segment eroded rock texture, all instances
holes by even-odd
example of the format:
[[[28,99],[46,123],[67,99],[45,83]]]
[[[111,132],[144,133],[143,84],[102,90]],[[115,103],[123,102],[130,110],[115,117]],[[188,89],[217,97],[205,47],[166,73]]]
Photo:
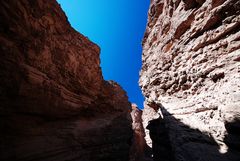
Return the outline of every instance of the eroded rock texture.
[[[207,160],[205,161],[227,160],[231,160],[235,161],[240,160],[239,145],[239,134],[240,104],[240,0],[152,0],[149,12],[148,23],[143,43],[143,54],[142,59],[143,63],[140,81],[140,85],[145,96],[147,106],[143,113],[143,120],[145,128],[147,121],[163,117],[168,132],[173,153],[175,160],[180,161]],[[148,144],[152,143],[146,135]],[[148,113],[149,110],[153,112]]]
[[[104,81],[101,73],[99,55],[100,50],[99,47],[77,32],[71,27],[60,7],[55,0],[19,0],[15,1],[0,1],[0,97],[1,101],[0,110],[0,160],[5,161],[65,161],[69,160],[74,161],[124,161],[128,160],[132,132],[131,127],[131,121],[129,113],[131,106],[125,93],[117,83]]]
[[[142,114],[142,110],[139,109],[136,104],[132,104],[132,109],[131,113],[132,121],[132,128],[134,133],[133,135],[132,144],[130,152],[130,161],[150,161],[152,160],[151,155],[151,149],[146,143],[145,138],[144,140],[145,134],[145,132],[143,127]]]

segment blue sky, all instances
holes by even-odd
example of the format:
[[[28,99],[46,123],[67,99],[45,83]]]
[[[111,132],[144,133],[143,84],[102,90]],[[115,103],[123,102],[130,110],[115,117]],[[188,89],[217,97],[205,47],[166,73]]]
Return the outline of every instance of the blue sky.
[[[100,55],[102,72],[105,80],[113,80],[119,83],[127,92],[130,101],[137,104],[141,109],[143,106],[143,97],[138,84],[139,74],[141,67],[141,56],[142,52],[141,43],[146,26],[147,16],[150,0],[79,0],[57,0],[65,12],[72,27],[87,37],[92,41],[100,46],[101,50],[101,54]]]

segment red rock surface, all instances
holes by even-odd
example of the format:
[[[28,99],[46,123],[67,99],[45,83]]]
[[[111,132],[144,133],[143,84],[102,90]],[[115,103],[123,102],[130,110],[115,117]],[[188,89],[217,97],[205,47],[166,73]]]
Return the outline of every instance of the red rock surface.
[[[144,140],[145,134],[142,122],[142,110],[139,109],[136,104],[133,103],[132,106],[131,117],[133,122],[132,123],[132,128],[134,132],[133,136],[132,145],[130,152],[130,161],[144,161],[151,160],[150,152],[147,150],[149,150],[145,140],[145,138]]]
[[[147,127],[146,122],[159,117],[164,119],[166,124],[166,130],[168,131],[175,160],[193,161],[194,160],[229,160],[236,161],[240,160],[239,150],[240,144],[238,131],[240,126],[239,122],[240,118],[240,65],[239,61],[240,53],[240,0],[152,0],[149,11],[148,23],[143,43],[143,48],[141,77],[139,82],[146,99],[147,108],[143,110],[143,118],[144,126]],[[156,110],[150,110],[149,107],[150,107]],[[231,126],[231,130],[227,127]],[[151,145],[151,141],[147,142]]]
[[[101,73],[99,56],[100,48],[84,36],[75,31],[70,25],[65,15],[55,0],[20,0],[16,1],[0,1],[0,96],[1,102],[0,133],[0,160],[9,161],[28,161],[32,160],[37,161],[55,161],[78,160],[85,161],[122,160],[120,161],[128,160],[129,146],[132,134],[129,110],[131,107],[125,92],[121,88],[117,83],[104,81]]]

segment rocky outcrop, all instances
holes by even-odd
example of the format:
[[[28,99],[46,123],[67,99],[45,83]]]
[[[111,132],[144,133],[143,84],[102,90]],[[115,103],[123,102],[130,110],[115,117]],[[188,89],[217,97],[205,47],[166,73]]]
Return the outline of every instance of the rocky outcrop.
[[[239,135],[238,137],[240,114],[240,24],[240,0],[152,0],[149,11],[148,23],[143,43],[143,48],[141,77],[139,82],[146,99],[146,107],[143,112],[143,121],[146,127],[146,122],[159,117],[164,119],[166,130],[169,136],[172,149],[172,154],[177,161],[209,160],[213,161],[218,160],[231,160],[235,161],[240,160],[239,142]],[[146,135],[148,144],[150,145],[149,136]]]
[[[132,104],[132,109],[131,113],[132,121],[132,128],[134,132],[133,136],[131,149],[130,152],[130,161],[145,161],[152,160],[151,157],[151,151],[149,147],[148,147],[144,138],[145,136],[145,134],[142,122],[142,110],[139,109],[136,104]]]
[[[148,125],[151,120],[154,120],[160,118],[160,113],[158,111],[159,107],[158,109],[158,106],[154,106],[150,107],[145,101],[144,103],[144,108],[142,113],[142,117],[143,125],[145,133],[145,140],[147,144],[151,149],[152,147],[152,139],[150,137],[150,132],[147,128]],[[157,108],[155,108],[153,107],[157,107]]]
[[[145,136],[145,140],[148,146],[151,150],[152,161],[172,161],[174,160],[174,156],[172,154],[172,148],[169,139],[169,134],[168,136],[169,131],[168,127],[166,125],[165,121],[159,112],[159,108],[157,105],[153,104],[149,105],[145,102],[144,106],[143,115],[142,113],[143,124],[145,131],[146,135]]]
[[[99,47],[77,32],[71,27],[60,7],[55,0],[20,0],[16,1],[0,1],[0,8],[0,100],[1,98],[0,115],[0,160],[9,161],[64,161],[68,160],[95,161],[124,161],[128,160],[132,133],[129,111],[131,107],[125,92],[121,88],[117,83],[104,81],[101,73],[99,55],[100,50]]]

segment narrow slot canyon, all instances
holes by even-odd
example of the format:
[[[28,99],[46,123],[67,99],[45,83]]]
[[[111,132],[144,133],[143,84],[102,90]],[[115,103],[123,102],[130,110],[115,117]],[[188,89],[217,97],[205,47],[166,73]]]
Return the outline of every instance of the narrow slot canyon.
[[[0,1],[0,114],[0,161],[240,161],[240,0],[150,0],[145,34],[142,39],[142,64],[138,82],[144,97],[143,109],[129,99],[127,91],[117,82],[104,80],[100,59],[100,53],[101,47],[73,28],[59,3],[55,0],[19,0],[15,1]]]

